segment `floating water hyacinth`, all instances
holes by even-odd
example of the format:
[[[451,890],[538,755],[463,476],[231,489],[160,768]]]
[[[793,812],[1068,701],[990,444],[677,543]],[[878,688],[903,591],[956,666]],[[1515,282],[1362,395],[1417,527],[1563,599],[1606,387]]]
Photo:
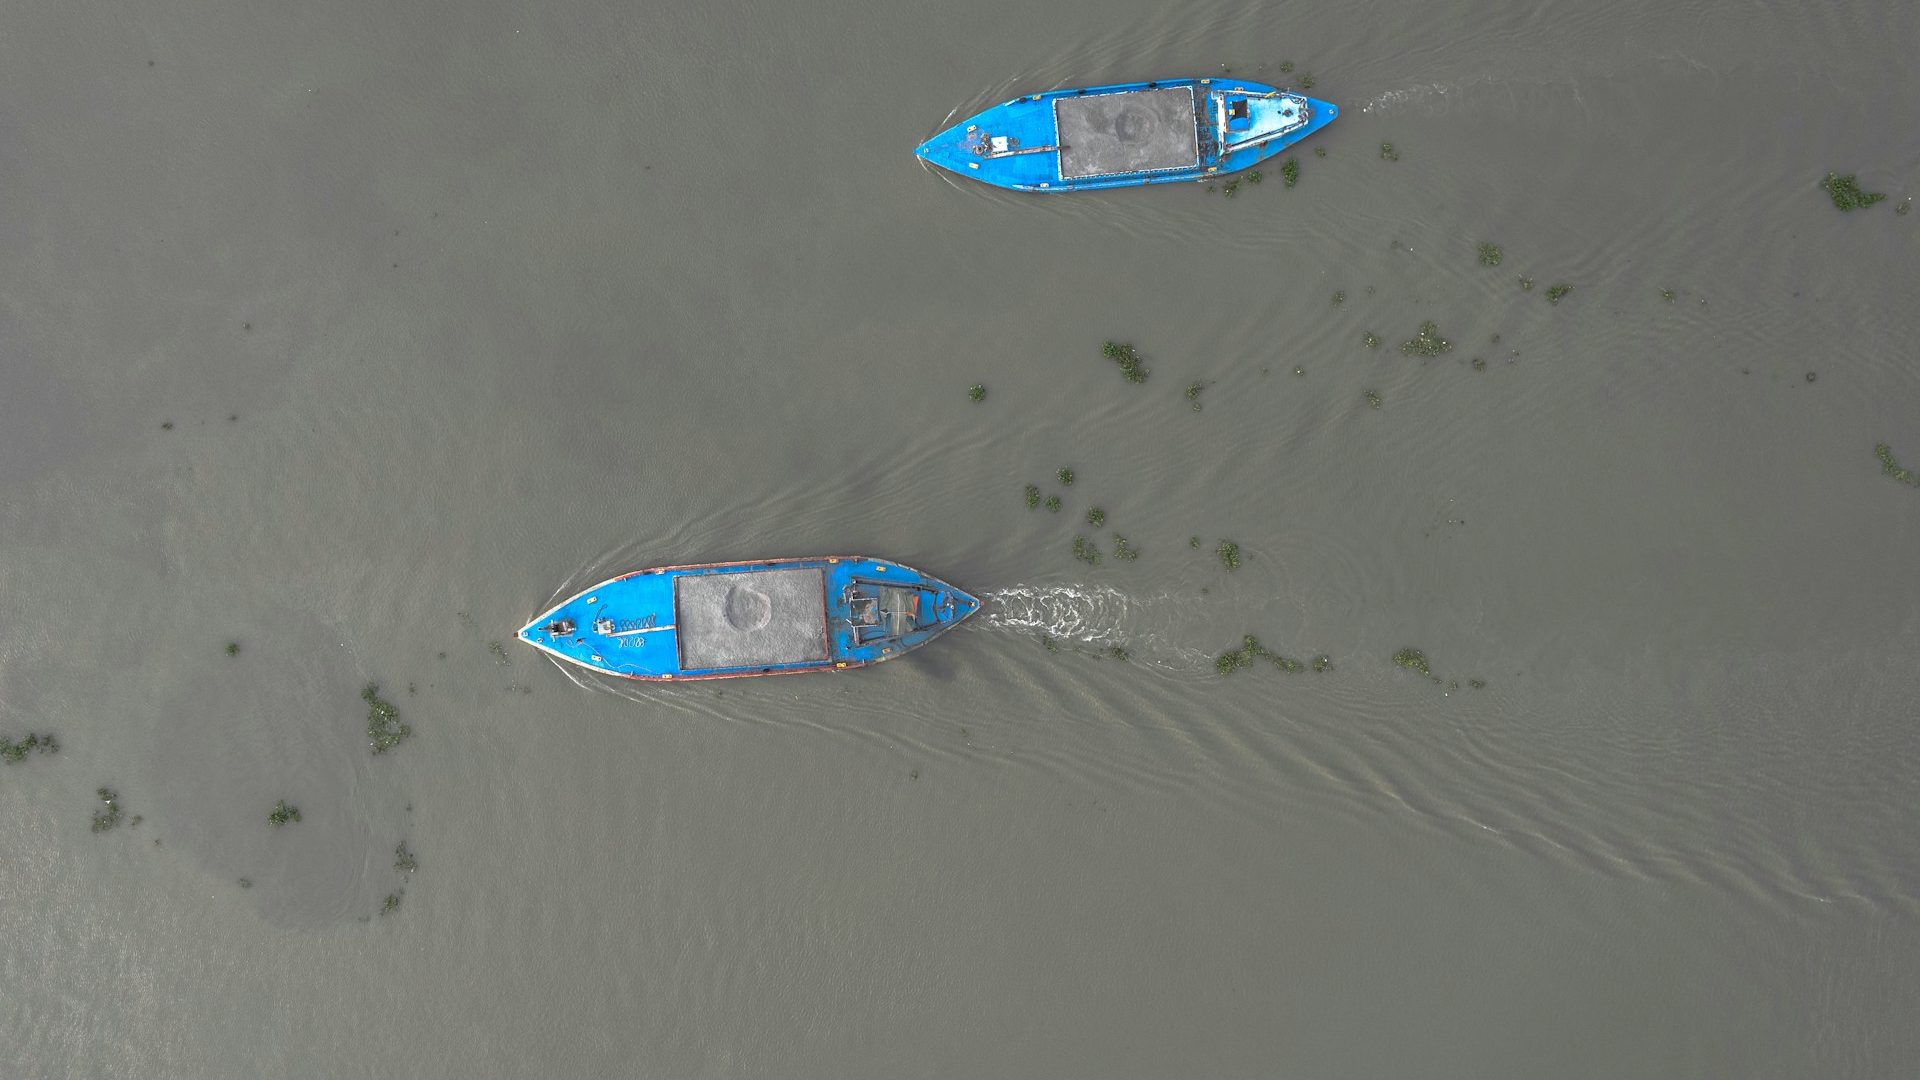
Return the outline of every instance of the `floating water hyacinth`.
[[[1116,559],[1127,561],[1138,559],[1138,552],[1125,537],[1115,534],[1114,539],[1114,550],[1113,554]]]
[[[377,684],[369,683],[362,691],[361,697],[369,705],[368,722],[368,735],[373,753],[380,754],[390,750],[409,737],[411,733],[410,726],[400,722],[398,710],[389,703],[379,698]]]
[[[1281,171],[1285,187],[1290,188],[1295,187],[1300,175],[1300,169],[1296,159],[1290,157],[1283,163]]]
[[[1397,666],[1418,672],[1424,676],[1431,678],[1432,676],[1427,660],[1421,650],[1413,648],[1403,648],[1394,654],[1393,661]]]
[[[1059,469],[1056,475],[1058,482],[1065,486],[1070,486],[1074,483],[1075,475],[1072,469],[1063,467]]]
[[[104,786],[97,790],[97,797],[105,808],[94,813],[91,821],[91,832],[102,832],[110,830],[120,824],[122,816],[118,793]]]
[[[1546,290],[1545,297],[1550,304],[1556,304],[1573,290],[1573,286],[1561,283],[1551,286]]]
[[[281,798],[267,818],[273,826],[279,827],[292,822],[297,822],[301,820],[301,813],[297,807],[289,805],[285,800]]]
[[[1108,341],[1103,346],[1103,355],[1118,364],[1126,380],[1133,383],[1141,383],[1147,380],[1149,372],[1138,353],[1131,344]]]
[[[1876,445],[1875,452],[1883,466],[1883,472],[1892,479],[1910,486],[1920,486],[1920,477],[1900,465],[1893,453],[1889,444],[1881,443]]]
[[[24,760],[31,751],[44,755],[58,753],[60,748],[57,738],[51,734],[44,735],[29,733],[17,743],[6,736],[0,736],[0,760],[8,764],[14,764]]]
[[[1073,553],[1075,558],[1091,565],[1097,565],[1101,559],[1101,553],[1098,547],[1083,536],[1075,535],[1073,542]]]
[[[974,384],[969,388],[968,393],[969,398],[972,402],[977,403],[982,402],[986,395],[986,389],[983,384]]]
[[[1502,260],[1503,256],[1502,250],[1499,246],[1489,242],[1481,242],[1478,247],[1478,256],[1480,264],[1488,266],[1498,266]]]
[[[1363,390],[1364,399],[1368,402],[1370,409],[1381,409],[1383,404],[1383,399],[1379,393],[1371,389]]]
[[[1381,159],[1386,160],[1395,161],[1399,160],[1399,155],[1394,145],[1388,142],[1382,142],[1380,145],[1379,155]]]
[[[1088,510],[1087,515],[1087,523],[1094,528],[1099,528],[1104,525],[1106,517],[1104,510],[1098,507],[1093,507]]]
[[[1036,485],[1028,484],[1024,490],[1024,497],[1027,508],[1031,510],[1039,506],[1041,499],[1040,489]]]
[[[1840,176],[1830,171],[1820,185],[1826,190],[1836,207],[1844,212],[1865,208],[1887,198],[1883,193],[1867,193],[1861,189],[1854,174]]]
[[[1416,337],[1402,344],[1401,351],[1409,355],[1416,354],[1428,357],[1437,356],[1451,350],[1452,344],[1439,336],[1436,322],[1428,321],[1422,323]]]
[[[1240,565],[1240,549],[1236,542],[1222,538],[1216,548],[1216,553],[1224,568],[1229,572],[1237,570]]]

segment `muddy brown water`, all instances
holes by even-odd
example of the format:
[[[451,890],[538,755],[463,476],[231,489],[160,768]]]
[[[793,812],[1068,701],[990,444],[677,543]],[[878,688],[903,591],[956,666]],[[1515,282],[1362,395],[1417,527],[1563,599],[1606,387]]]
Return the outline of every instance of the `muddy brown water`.
[[[1918,216],[1916,14],[1882,4],[1360,5],[466,5],[168,3],[122,9],[23,0],[0,20],[0,733],[57,732],[64,749],[0,769],[0,1073],[10,1077],[513,1076],[1901,1077],[1918,1061],[1920,493],[1882,474],[1875,443],[1920,467]],[[926,568],[989,599],[974,624],[912,657],[859,673],[644,691],[572,677],[511,640],[554,594],[639,565],[816,552],[870,552]],[[925,171],[910,148],[949,120],[1020,92],[1219,70],[1314,85],[1343,115],[1296,156],[1300,182],[1017,198]],[[367,752],[361,688],[376,681],[414,735],[386,756]],[[1244,635],[1330,672],[1213,669]],[[1848,171],[1887,202],[1842,215],[1815,183]],[[1130,385],[1099,348],[1132,341],[1151,374]],[[87,829],[102,784],[140,824]],[[1400,352],[1428,319],[1453,349],[1426,360]],[[1419,648],[1438,682],[1393,664]],[[1028,510],[1029,482],[1063,506]]]

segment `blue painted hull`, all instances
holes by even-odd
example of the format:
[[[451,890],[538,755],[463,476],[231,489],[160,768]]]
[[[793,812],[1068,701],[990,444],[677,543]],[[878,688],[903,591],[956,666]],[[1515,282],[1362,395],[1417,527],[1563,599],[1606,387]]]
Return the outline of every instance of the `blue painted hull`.
[[[623,575],[571,596],[530,621],[518,634],[520,640],[552,656],[606,674],[641,680],[690,681],[857,668],[901,655],[939,636],[978,610],[980,600],[954,586],[907,566],[862,556],[827,556],[651,568]],[[751,594],[763,605],[750,613],[757,621],[740,621],[733,605],[736,593]],[[782,634],[785,640],[769,646],[755,645],[755,635]],[[765,591],[774,591],[778,610],[766,605]]]
[[[1331,123],[1339,111],[1334,104],[1248,80],[1222,78],[1173,80],[1054,91],[1026,96],[992,107],[934,136],[916,149],[917,157],[960,175],[1011,190],[1042,192],[1086,190],[1212,180],[1246,169],[1275,156]],[[1074,148],[1066,143],[1062,108],[1074,99],[1172,89],[1189,87],[1193,96],[1194,127],[1191,159],[1156,163],[1162,167],[1105,171],[1073,161]]]

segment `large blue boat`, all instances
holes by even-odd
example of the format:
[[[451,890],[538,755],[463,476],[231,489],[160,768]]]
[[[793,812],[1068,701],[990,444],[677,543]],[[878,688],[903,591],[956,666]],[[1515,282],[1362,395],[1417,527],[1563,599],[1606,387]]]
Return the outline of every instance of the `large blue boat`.
[[[851,669],[897,657],[942,634],[978,610],[980,601],[958,588],[906,566],[865,556],[829,556],[661,567],[636,571],[604,582],[559,603],[521,628],[520,639],[558,658],[603,673],[641,680],[682,681]]]
[[[1330,123],[1339,112],[1334,104],[1248,80],[1203,78],[1114,85],[1034,94],[997,105],[934,136],[916,149],[920,158],[964,176],[1012,190],[1054,192],[1208,180],[1243,170],[1275,155]]]

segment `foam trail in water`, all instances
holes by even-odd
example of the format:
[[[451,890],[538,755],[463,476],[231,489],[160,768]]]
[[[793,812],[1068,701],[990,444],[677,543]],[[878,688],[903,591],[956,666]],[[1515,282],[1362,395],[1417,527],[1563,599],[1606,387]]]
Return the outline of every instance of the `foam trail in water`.
[[[1179,665],[1206,659],[1205,652],[1172,643],[1178,632],[1175,607],[1192,606],[1193,600],[1166,594],[1138,598],[1108,586],[1060,585],[1016,585],[982,594],[982,611],[967,624],[980,628],[1032,633],[1097,647],[1122,646],[1141,659],[1154,659]]]

